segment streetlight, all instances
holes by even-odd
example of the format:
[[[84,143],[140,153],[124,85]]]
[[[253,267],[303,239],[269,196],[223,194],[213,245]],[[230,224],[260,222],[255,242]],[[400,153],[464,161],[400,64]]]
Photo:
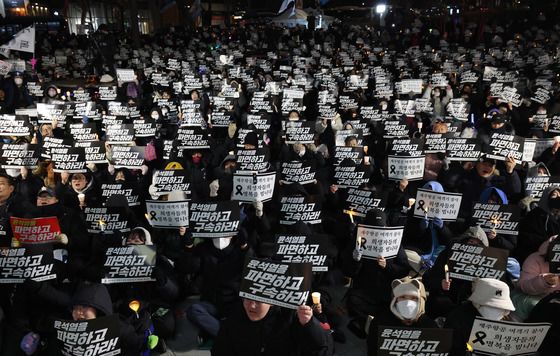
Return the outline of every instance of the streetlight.
[[[375,10],[377,14],[379,14],[380,23],[380,27],[384,27],[385,24],[384,23],[383,17],[387,10],[387,5],[385,4],[377,4]]]

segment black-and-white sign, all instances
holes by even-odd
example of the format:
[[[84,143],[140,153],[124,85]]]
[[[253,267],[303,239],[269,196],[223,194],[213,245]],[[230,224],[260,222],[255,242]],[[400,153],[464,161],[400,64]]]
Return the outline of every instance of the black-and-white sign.
[[[54,147],[50,149],[51,160],[54,162],[54,172],[59,173],[63,172],[74,173],[83,173],[87,171],[86,164],[85,152],[83,148],[77,147]]]
[[[163,228],[174,228],[185,227],[189,225],[189,212],[188,201],[159,201],[147,200],[146,205],[147,219],[152,227]]]
[[[560,185],[560,176],[537,176],[535,177],[527,177],[525,183],[525,187],[526,191],[531,197],[536,198],[541,198],[543,193],[548,187],[556,185]]]
[[[276,235],[276,245],[274,251],[274,257],[280,259],[282,263],[312,263],[313,267],[312,268],[313,272],[324,272],[328,271],[327,258],[327,252],[324,246],[318,238],[312,236],[296,235]]]
[[[239,295],[240,297],[292,309],[297,309],[297,307],[306,303],[311,288],[312,268],[311,263],[292,263],[290,264],[280,263],[254,258],[248,260],[244,270]]]
[[[308,121],[290,121],[286,122],[285,121],[286,144],[304,143],[302,144],[314,143],[315,129],[315,123]]]
[[[505,273],[509,251],[502,249],[457,243],[452,243],[450,256],[448,260],[450,271],[450,277],[470,281],[476,278],[486,278],[501,279]]]
[[[198,237],[203,238],[217,238],[230,237],[238,234],[240,219],[240,212],[239,203],[235,201],[222,201],[213,203],[194,203],[190,204],[189,219],[190,230],[194,238]]]
[[[27,278],[37,282],[40,282],[57,278],[54,268],[52,245],[43,245],[41,246],[28,246],[25,248],[18,248],[4,249],[0,251],[0,284],[9,283],[23,283]]]
[[[481,156],[481,148],[480,144],[478,140],[474,138],[449,138],[447,141],[447,145],[446,149],[447,153],[447,158],[451,161],[478,161]]]
[[[280,201],[281,205],[280,214],[280,224],[285,225],[292,225],[299,221],[309,224],[317,224],[321,223],[321,207],[314,197],[292,196],[283,196]]]
[[[388,156],[388,178],[391,180],[400,180],[405,178],[411,181],[415,180],[419,180],[423,179],[424,174],[425,160],[425,156],[414,157],[402,156]]]
[[[25,136],[30,136],[32,132],[33,126],[29,122],[28,116],[22,116],[4,115],[2,119],[0,119],[0,136],[14,136],[18,137]]]
[[[377,354],[380,356],[395,356],[400,355],[405,356],[447,356],[451,350],[453,341],[452,337],[453,333],[453,329],[440,329],[436,328],[430,329],[422,329],[387,326],[380,326],[378,329],[378,350]]]
[[[179,148],[184,149],[206,149],[210,148],[209,139],[209,135],[207,131],[199,127],[191,127],[187,128],[181,127],[178,131],[176,139],[179,143]]]
[[[114,146],[112,150],[112,159],[114,163],[115,168],[140,169],[144,162],[145,146]]]
[[[111,247],[106,250],[106,257],[104,265],[105,271],[105,277],[100,280],[104,284],[147,282],[156,280],[151,277],[156,263],[156,247],[152,245],[131,245],[122,247]]]
[[[364,156],[363,147],[348,147],[336,146],[334,152],[334,160],[335,158],[334,166],[339,165],[346,159],[350,159],[356,164],[360,164]]]
[[[105,101],[111,101],[116,99],[117,97],[117,86],[100,86],[98,92],[99,92],[100,100]]]
[[[389,258],[393,258],[397,256],[400,247],[403,234],[403,227],[383,227],[364,225],[359,224],[357,228],[356,247],[363,249],[363,258],[376,259],[380,257]]]
[[[231,199],[236,201],[249,202],[257,202],[255,201],[265,202],[271,200],[273,195],[276,178],[276,172],[262,174],[254,173],[236,172],[233,176],[233,189]]]
[[[0,143],[0,164],[2,169],[19,169],[23,167],[31,168],[32,169],[37,167],[40,159],[40,152],[38,149],[37,145],[27,144],[12,144]]]
[[[344,209],[343,210],[344,213],[353,215],[361,217],[365,217],[368,211],[375,208],[383,211],[385,209],[386,203],[383,199],[376,196],[377,195],[375,191],[358,189],[354,188],[347,188],[347,196]]]
[[[548,259],[549,263],[549,272],[552,273],[556,273],[556,274],[560,273],[560,238],[559,240],[558,238],[551,242],[552,246],[550,247]]]
[[[363,184],[368,182],[370,178],[371,172],[370,167],[366,165],[342,165],[335,166],[333,179],[334,179],[337,186],[341,188],[357,188]]]
[[[523,159],[524,151],[524,138],[517,136],[504,134],[494,133],[491,138],[490,144],[486,147],[486,156],[490,158],[499,160],[504,161],[510,156],[515,159],[517,164],[521,164]]]
[[[424,189],[418,189],[416,197],[416,201],[414,209],[414,216],[420,218],[427,218],[429,219],[438,218],[444,221],[455,221],[458,215],[462,199],[462,194],[458,193],[440,192]]]
[[[315,166],[313,162],[292,161],[290,162],[282,162],[281,173],[281,180],[283,184],[297,183],[304,184],[312,183],[315,181],[316,171]]]
[[[56,334],[58,354],[65,356],[87,355],[90,356],[102,356],[117,355],[121,354],[120,343],[120,322],[117,314],[101,317],[85,321],[54,320],[54,327]]]
[[[536,354],[551,326],[549,323],[519,323],[504,321],[493,321],[476,316],[470,334],[468,344],[471,345],[477,355],[506,355],[510,356],[517,355],[531,355]]]
[[[184,170],[155,170],[153,178],[152,183],[155,187],[155,191],[157,195],[167,194],[176,191],[182,191],[188,195],[186,196],[190,196],[191,192],[190,187],[190,180],[186,171]]]
[[[112,207],[95,208],[91,207],[86,207],[84,210],[86,223],[88,227],[88,233],[99,234],[99,233],[112,234],[116,231],[125,232],[130,231],[129,220],[124,208]]]
[[[520,210],[518,206],[511,205],[476,203],[473,208],[473,218],[476,222],[484,231],[488,232],[492,231],[498,234],[518,235],[518,228],[520,217]]]
[[[105,183],[101,185],[101,195],[104,202],[106,202],[108,198],[114,195],[121,195],[126,197],[129,206],[135,206],[140,205],[140,190],[137,182],[131,181],[130,182],[118,183]]]
[[[86,142],[76,142],[74,147],[80,147],[84,149],[85,153],[85,158],[87,163],[96,163],[94,164],[103,163],[107,163],[106,148],[104,142],[100,141],[88,141]]]
[[[257,172],[261,173],[265,172],[269,169],[270,165],[267,158],[267,151],[262,148],[258,148],[254,149],[238,149],[236,153],[236,157],[237,171],[242,171]]]
[[[108,125],[105,131],[106,133],[106,142],[110,144],[119,145],[129,145],[133,143],[135,139],[135,132],[133,124],[118,124],[114,125]]]
[[[135,137],[151,137],[155,136],[157,129],[157,127],[155,121],[145,119],[147,120],[135,120],[133,123],[134,133],[135,131]]]

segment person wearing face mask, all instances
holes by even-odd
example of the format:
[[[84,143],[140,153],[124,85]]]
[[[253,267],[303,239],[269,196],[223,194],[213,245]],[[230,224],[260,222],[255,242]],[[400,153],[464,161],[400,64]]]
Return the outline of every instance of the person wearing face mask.
[[[560,291],[560,286],[559,273],[551,273],[550,262],[554,253],[551,249],[557,245],[557,236],[553,236],[541,244],[539,250],[529,255],[523,264],[519,281],[519,287],[522,293],[514,293],[512,299],[516,307],[516,312],[523,320],[527,317],[534,306],[543,298],[550,294]]]
[[[28,107],[33,104],[33,100],[29,93],[24,80],[23,74],[19,72],[14,72],[16,73],[12,73],[13,76],[13,80],[7,83],[6,90],[6,98],[5,103],[7,112],[12,113],[16,110],[15,109]]]
[[[550,236],[554,236],[560,234],[560,186],[555,185],[547,188],[543,193],[537,207],[530,211],[525,218],[522,219],[519,224],[519,234],[517,240],[517,246],[512,255],[522,264],[530,254],[537,251],[543,242],[545,242]]]
[[[413,279],[409,277],[399,279],[395,279],[391,284],[393,297],[389,306],[380,310],[374,317],[368,329],[367,343],[368,351],[367,356],[376,356],[379,350],[378,339],[378,331],[379,327],[403,327],[426,328],[437,328],[437,324],[425,314],[424,308],[426,300],[426,294],[424,286],[419,279]]]
[[[246,231],[242,228],[236,237],[231,237],[207,239],[195,246],[191,243],[185,248],[190,266],[190,273],[199,275],[201,279],[200,294],[200,301],[193,304],[186,311],[187,317],[199,330],[199,346],[207,347],[218,334],[220,326],[220,320],[228,316],[235,305],[239,302],[238,291],[240,286],[245,260],[248,256],[252,256],[253,252],[247,243]]]
[[[50,85],[45,89],[43,98],[41,102],[43,103],[50,104],[54,104],[62,102],[61,98],[60,97],[60,90],[57,86],[53,85]]]
[[[504,320],[515,308],[510,298],[510,291],[509,287],[505,282],[489,278],[480,278],[473,281],[473,291],[467,302],[459,306],[449,313],[444,324],[444,328],[453,329],[453,340],[452,349],[450,353],[451,356],[467,356],[466,347],[474,321],[477,316],[496,321]]]

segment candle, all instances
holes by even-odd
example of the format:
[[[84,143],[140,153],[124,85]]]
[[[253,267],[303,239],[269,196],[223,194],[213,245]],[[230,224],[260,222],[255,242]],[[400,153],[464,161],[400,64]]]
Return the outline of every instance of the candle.
[[[101,219],[101,220],[98,221],[99,226],[101,231],[104,232],[105,230],[106,225],[105,221]]]
[[[83,204],[85,201],[85,194],[81,193],[80,194],[79,192],[78,197],[80,204]]]
[[[492,233],[496,234],[496,228],[497,226],[500,222],[495,214],[494,216],[492,216],[491,220],[490,220],[493,225],[492,229]]]
[[[348,213],[352,224],[354,224],[353,214],[353,210],[350,210]]]
[[[321,293],[317,292],[313,292],[312,295],[312,300],[314,305],[320,304]]]
[[[448,265],[446,263],[444,266],[445,275],[445,279],[447,283],[448,282],[450,281],[450,277]]]

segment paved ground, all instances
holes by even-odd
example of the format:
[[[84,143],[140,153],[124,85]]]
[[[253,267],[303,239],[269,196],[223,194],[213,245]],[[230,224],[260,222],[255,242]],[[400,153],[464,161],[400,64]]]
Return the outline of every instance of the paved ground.
[[[167,341],[168,351],[162,356],[170,356],[174,355],[181,356],[210,356],[210,351],[198,350],[196,341],[197,333],[193,325],[185,317],[180,317],[177,321],[177,333],[174,339]],[[366,355],[366,349],[365,341],[358,338],[347,329],[343,329],[347,339],[345,344],[335,343],[335,356],[345,356]],[[336,304],[341,304],[341,300],[346,291],[344,287],[338,287],[337,289],[330,292]],[[181,309],[186,308],[189,302],[185,302]]]

